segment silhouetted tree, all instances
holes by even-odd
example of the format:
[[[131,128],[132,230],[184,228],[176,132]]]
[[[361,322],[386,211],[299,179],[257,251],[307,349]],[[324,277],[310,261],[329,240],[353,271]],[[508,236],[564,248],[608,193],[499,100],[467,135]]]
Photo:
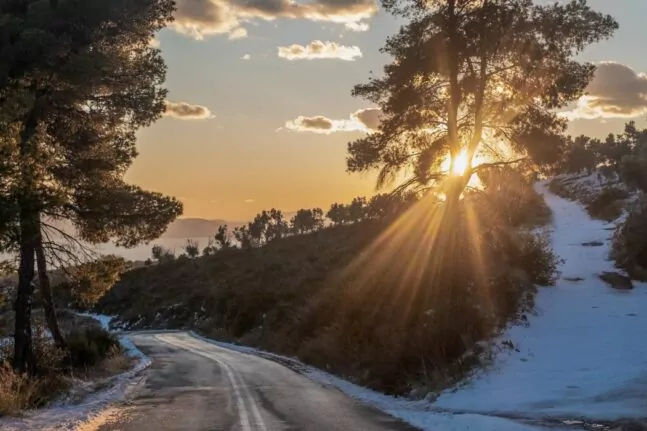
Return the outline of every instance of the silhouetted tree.
[[[343,224],[348,221],[349,217],[348,207],[343,204],[333,203],[325,216],[331,220],[333,224],[338,225]]]
[[[186,255],[190,258],[193,259],[197,258],[200,255],[199,244],[196,240],[188,239],[185,248]]]
[[[302,209],[298,210],[291,220],[290,223],[292,231],[296,234],[302,234],[321,229],[324,225],[324,219],[323,210],[319,208],[315,208],[313,209]]]
[[[227,249],[232,247],[232,242],[229,233],[228,229],[228,225],[222,225],[218,227],[218,231],[215,236],[215,241],[217,246],[221,249]]]
[[[250,231],[250,227],[251,223],[247,224],[249,225],[242,226],[235,228],[233,233],[235,238],[239,243],[241,248],[247,250],[255,246],[254,240]]]
[[[511,164],[526,162],[549,165],[558,161],[567,123],[555,114],[555,110],[578,98],[586,87],[594,71],[594,65],[577,63],[573,57],[590,44],[611,36],[618,26],[614,19],[591,10],[585,0],[578,0],[537,6],[531,0],[434,0],[423,2],[411,0],[382,0],[383,7],[394,15],[412,19],[396,35],[388,39],[382,51],[395,59],[384,68],[384,76],[354,87],[353,95],[377,104],[381,108],[382,116],[378,131],[349,144],[347,164],[349,172],[363,172],[378,169],[378,188],[392,182],[400,171],[412,172],[401,188],[442,184],[449,203],[456,202],[474,173],[494,164]],[[488,158],[480,167],[472,167],[475,157]],[[508,159],[498,156],[511,150],[516,155]],[[462,157],[466,170],[460,173],[458,162]],[[447,170],[442,164],[449,159]]]
[[[0,48],[3,60],[0,66],[0,136],[16,141],[11,158],[19,161],[15,181],[9,193],[20,209],[17,220],[20,243],[19,281],[16,304],[14,368],[35,373],[31,342],[31,302],[35,255],[39,261],[39,270],[46,271],[46,266],[42,231],[52,227],[43,220],[66,219],[73,223],[80,238],[91,243],[105,242],[115,237],[119,245],[130,246],[156,238],[181,211],[181,203],[160,194],[148,192],[124,182],[123,176],[136,154],[136,131],[158,119],[164,111],[166,93],[160,86],[164,80],[166,68],[158,50],[149,45],[150,38],[171,20],[174,7],[172,0],[94,0],[90,2],[65,2],[52,8],[37,0],[0,2],[0,33],[4,42]],[[56,320],[50,300],[45,298],[47,325],[56,326]],[[44,271],[39,277],[41,282],[48,276]]]
[[[254,220],[248,224],[246,229],[238,231],[238,235],[252,247],[258,247],[272,240],[281,238],[287,234],[289,230],[289,226],[280,210],[272,209],[269,211],[263,211],[255,216]],[[242,244],[241,239],[237,238]]]
[[[265,235],[266,237],[266,241],[270,241],[282,238],[288,234],[289,230],[289,225],[284,216],[282,211],[275,209],[271,209],[269,213],[269,220],[267,228]]]
[[[367,217],[379,219],[391,214],[397,210],[396,205],[397,207],[396,199],[392,195],[386,194],[375,194],[370,200],[367,205]]]
[[[349,222],[357,222],[365,219],[367,215],[367,205],[366,198],[362,197],[355,197],[348,207],[348,212],[347,216]]]
[[[127,270],[129,266],[123,258],[112,255],[110,256],[104,256],[99,259],[76,266],[67,270],[69,278],[68,285],[70,289],[70,298],[75,306],[80,306],[86,308],[93,307],[119,279],[120,275]]]
[[[584,136],[579,136],[569,143],[565,151],[562,171],[570,173],[578,173],[585,170],[589,173],[591,173],[598,163],[598,157],[595,155],[601,146],[601,141]]]
[[[622,181],[632,188],[647,192],[647,159],[646,155],[642,157],[630,155],[632,156],[625,156],[622,161],[620,167],[620,177]]]
[[[160,263],[172,261],[175,259],[175,255],[173,251],[169,249],[163,247],[159,245],[154,245],[152,248],[152,257]]]

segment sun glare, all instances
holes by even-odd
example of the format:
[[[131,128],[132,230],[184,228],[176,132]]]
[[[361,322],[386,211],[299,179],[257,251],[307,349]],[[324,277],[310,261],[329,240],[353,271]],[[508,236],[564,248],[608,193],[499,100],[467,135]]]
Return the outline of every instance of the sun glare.
[[[467,155],[465,151],[462,151],[456,158],[454,162],[452,173],[454,175],[463,175],[467,169],[468,168],[468,164]]]

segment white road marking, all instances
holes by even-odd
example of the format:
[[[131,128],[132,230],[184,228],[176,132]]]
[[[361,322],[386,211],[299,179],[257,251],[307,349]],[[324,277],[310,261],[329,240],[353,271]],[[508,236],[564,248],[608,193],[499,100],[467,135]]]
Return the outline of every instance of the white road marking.
[[[207,355],[211,359],[216,361],[230,372],[239,383],[239,384],[246,396],[246,400],[250,405],[255,421],[255,429],[262,431],[267,431],[267,427],[258,407],[255,399],[252,395],[244,379],[239,371],[229,365],[226,360],[216,352],[206,352],[199,347],[200,341],[191,336],[189,340],[185,340],[184,345],[193,351],[199,351]],[[219,349],[212,345],[208,344],[206,346],[216,350]]]
[[[267,431],[267,428],[255,400],[250,391],[245,381],[237,370],[233,368],[220,356],[215,352],[208,352],[195,345],[191,345],[191,340],[180,340],[176,333],[166,335],[155,335],[154,338],[171,345],[185,349],[217,362],[225,371],[236,396],[236,401],[238,408],[241,425],[243,431],[250,431],[254,430]],[[249,403],[255,424],[252,429],[250,419],[250,415],[246,404]]]

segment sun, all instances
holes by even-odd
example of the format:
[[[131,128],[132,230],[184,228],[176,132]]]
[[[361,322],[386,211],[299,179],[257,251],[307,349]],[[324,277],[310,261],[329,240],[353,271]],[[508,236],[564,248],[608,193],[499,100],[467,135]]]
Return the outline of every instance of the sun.
[[[453,175],[459,176],[463,175],[466,171],[468,167],[468,159],[466,151],[461,151],[455,158],[452,170]]]

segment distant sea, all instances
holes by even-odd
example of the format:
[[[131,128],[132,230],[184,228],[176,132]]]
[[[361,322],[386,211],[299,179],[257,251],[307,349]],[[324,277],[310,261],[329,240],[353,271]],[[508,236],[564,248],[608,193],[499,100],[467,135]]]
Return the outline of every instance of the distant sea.
[[[190,239],[198,243],[200,253],[208,244],[210,237],[200,237],[198,238],[160,238],[148,244],[129,249],[118,247],[113,244],[105,244],[95,247],[96,251],[104,255],[112,254],[123,257],[127,260],[136,261],[144,261],[152,256],[151,251],[154,245],[159,245],[174,252],[177,257],[183,253],[188,240]]]
[[[129,249],[118,247],[111,243],[90,247],[99,254],[108,255],[116,255],[132,261],[144,261],[152,256],[151,250],[154,245],[159,245],[172,251],[177,256],[182,254],[189,238],[160,238],[148,244]],[[200,237],[196,238],[190,238],[198,243],[200,252],[208,245],[209,237]],[[0,253],[0,260],[10,257]]]

